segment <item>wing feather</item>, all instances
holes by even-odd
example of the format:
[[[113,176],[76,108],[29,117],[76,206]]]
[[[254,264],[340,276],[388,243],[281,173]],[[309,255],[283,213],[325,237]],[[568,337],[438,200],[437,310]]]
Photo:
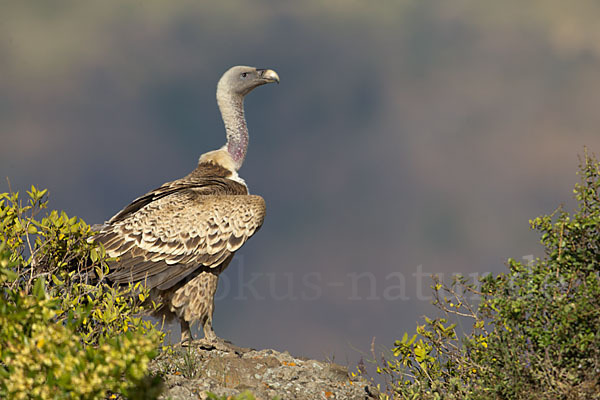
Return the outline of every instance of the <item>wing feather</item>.
[[[265,203],[261,196],[242,194],[225,194],[207,195],[201,190],[184,187],[179,190],[170,190],[167,194],[161,193],[150,201],[151,193],[138,199],[103,226],[94,239],[103,243],[109,256],[118,258],[117,263],[111,266],[110,279],[118,283],[146,280],[149,287],[170,287],[200,267],[215,268],[243,245],[262,225],[265,214]]]

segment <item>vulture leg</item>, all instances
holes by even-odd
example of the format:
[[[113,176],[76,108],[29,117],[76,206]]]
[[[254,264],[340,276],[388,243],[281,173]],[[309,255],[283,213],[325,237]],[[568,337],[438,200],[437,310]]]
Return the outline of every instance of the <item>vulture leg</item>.
[[[218,338],[213,329],[212,324],[214,309],[214,297],[216,293],[218,282],[218,273],[214,273],[212,272],[204,272],[200,274],[202,291],[200,292],[204,294],[205,298],[204,302],[207,306],[204,310],[200,320],[203,326],[204,340],[208,342],[215,342]]]
[[[212,311],[215,311],[213,306],[213,310],[211,310],[211,314],[207,316],[206,320],[204,322],[203,331],[204,335],[204,339],[207,341],[213,342],[217,340],[218,338],[215,333],[212,326]]]
[[[218,339],[212,327],[212,321],[214,309],[214,297],[216,292],[220,270],[214,271],[208,270],[200,273],[175,292],[175,294],[171,302],[172,311],[176,313],[180,320],[182,334],[181,338],[182,342],[193,340],[190,327],[190,322],[199,321],[202,327],[204,334],[204,341],[208,343],[217,341]],[[225,261],[227,264],[232,257]]]
[[[184,319],[180,319],[181,333],[181,343],[190,342],[194,339],[193,338],[191,331],[190,324],[186,321]]]

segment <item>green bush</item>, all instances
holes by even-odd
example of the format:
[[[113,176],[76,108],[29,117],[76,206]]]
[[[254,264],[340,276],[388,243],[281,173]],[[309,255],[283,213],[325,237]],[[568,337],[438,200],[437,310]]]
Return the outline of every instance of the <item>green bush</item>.
[[[573,189],[578,205],[572,215],[560,208],[552,214],[530,221],[531,227],[539,231],[546,253],[546,257],[526,264],[509,259],[507,272],[496,276],[488,275],[473,283],[459,276],[449,286],[434,277],[435,304],[442,313],[442,318],[425,318],[425,323],[418,326],[415,335],[405,334],[401,340],[396,341],[390,357],[377,368],[389,383],[388,392],[381,398],[425,399],[600,399],[600,163],[587,153],[581,161],[579,173],[581,180]],[[456,326],[470,318],[472,329],[460,333]],[[479,303],[468,300],[473,295],[479,296]]]
[[[142,319],[148,292],[143,286],[113,287],[104,280],[108,268],[103,248],[88,242],[92,230],[83,220],[53,211],[40,219],[36,218],[47,205],[46,192],[31,187],[25,207],[21,203],[18,193],[0,193],[0,398],[37,398],[41,399],[62,398],[101,398],[110,393],[121,394],[134,399],[142,392],[145,399],[155,397],[158,383],[147,376],[147,367],[163,337],[153,324]]]

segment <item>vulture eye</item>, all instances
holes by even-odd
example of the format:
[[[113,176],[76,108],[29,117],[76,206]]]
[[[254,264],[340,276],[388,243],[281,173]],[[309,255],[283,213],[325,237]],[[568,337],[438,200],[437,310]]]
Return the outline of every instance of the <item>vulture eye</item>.
[[[248,74],[247,72],[243,72],[242,74],[241,72],[241,77],[244,78],[246,78]]]

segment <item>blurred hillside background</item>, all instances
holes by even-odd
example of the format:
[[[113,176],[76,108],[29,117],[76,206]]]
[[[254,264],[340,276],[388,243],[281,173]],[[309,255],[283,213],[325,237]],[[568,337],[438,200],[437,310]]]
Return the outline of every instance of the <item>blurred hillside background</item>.
[[[265,86],[247,96],[246,112],[250,133],[249,155],[240,173],[253,192],[266,198],[268,213],[264,228],[240,251],[221,282],[214,323],[217,334],[243,346],[287,350],[297,355],[354,363],[375,337],[379,345],[390,345],[406,331],[412,331],[419,316],[430,313],[428,273],[501,273],[508,257],[542,256],[536,233],[528,230],[528,219],[553,210],[560,202],[570,205],[577,164],[584,145],[600,153],[600,4],[594,1],[362,1],[178,1],[138,0],[93,2],[8,0],[0,4],[0,188],[24,190],[32,184],[50,190],[50,205],[95,224],[109,218],[136,197],[193,169],[200,153],[220,147],[226,138],[215,100],[216,81],[229,66],[241,64],[272,68],[281,76],[281,84]]]

